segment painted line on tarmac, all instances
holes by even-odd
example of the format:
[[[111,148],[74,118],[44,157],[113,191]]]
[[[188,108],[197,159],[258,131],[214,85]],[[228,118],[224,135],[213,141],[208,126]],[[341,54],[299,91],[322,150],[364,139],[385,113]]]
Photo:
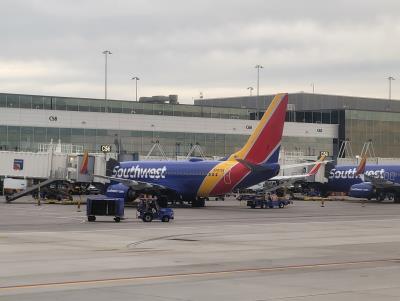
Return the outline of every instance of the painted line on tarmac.
[[[262,223],[255,223],[244,225],[239,225],[237,226],[244,227],[263,226],[280,225],[284,225],[303,224],[319,224],[334,223],[338,223],[342,224],[346,223],[350,224],[359,223],[366,223],[368,224],[372,222],[384,222],[382,221],[388,222],[386,221],[395,222],[399,222],[400,218],[396,218],[392,219],[370,219],[348,220],[335,220],[307,221],[298,221],[288,222]],[[319,218],[325,218],[330,216],[322,216]],[[298,217],[293,217],[296,218]]]
[[[52,234],[61,232],[66,233],[84,233],[103,232],[107,232],[141,230],[170,230],[193,229],[197,229],[200,227],[188,226],[183,226],[175,225],[173,228],[169,227],[151,227],[129,228],[118,228],[78,230],[47,231],[11,231],[13,232],[6,231],[0,232],[1,233],[5,233],[13,235],[46,234]],[[375,219],[367,220],[345,221],[313,221],[295,222],[291,222],[265,223],[254,223],[246,225],[233,224],[219,225],[218,226],[234,228],[236,227],[241,228],[253,228],[259,226],[283,225],[304,224],[326,224],[327,222],[334,223],[339,223],[342,225],[346,223],[352,224],[357,223],[367,223],[384,221],[395,222],[399,222],[400,218],[398,219]],[[57,217],[55,218],[68,219],[72,219],[79,220],[81,224],[86,223],[86,216],[77,216],[75,217]],[[201,225],[202,228],[215,228],[216,225]],[[137,225],[135,222],[130,225]]]
[[[119,283],[128,282],[132,282],[148,280],[163,280],[180,278],[195,277],[229,275],[244,273],[251,273],[270,272],[294,270],[336,267],[354,266],[358,266],[381,263],[400,263],[400,258],[394,258],[392,259],[384,259],[360,261],[339,262],[323,263],[317,264],[295,265],[273,267],[257,268],[251,268],[227,270],[202,272],[184,273],[167,274],[143,276],[122,277],[116,278],[110,278],[86,280],[82,280],[58,282],[41,283],[20,285],[8,286],[0,287],[0,293],[3,292],[15,290],[30,289],[55,288],[68,286],[73,287],[86,285]]]
[[[172,230],[189,229],[198,229],[198,227],[194,227],[190,226],[191,227],[184,226],[186,227],[173,227],[175,228],[167,227],[159,227],[149,228],[145,227],[141,228],[127,228],[99,229],[77,230],[73,230],[45,231],[23,231],[25,230],[9,232],[5,231],[0,233],[6,233],[10,235],[19,235],[40,234],[48,234],[61,233],[59,232],[66,233],[83,233],[104,232],[126,231],[149,230],[168,230],[174,229]],[[133,226],[137,225],[138,224],[132,223]],[[45,224],[42,226],[50,226],[46,224]],[[111,224],[114,225],[114,223]]]

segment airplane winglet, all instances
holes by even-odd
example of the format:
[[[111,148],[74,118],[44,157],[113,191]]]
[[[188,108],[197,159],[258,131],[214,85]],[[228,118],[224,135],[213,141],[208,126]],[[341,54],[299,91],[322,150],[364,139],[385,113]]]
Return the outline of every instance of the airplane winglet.
[[[314,166],[307,175],[310,176],[315,175],[317,173],[326,157],[325,155],[322,155],[319,160],[318,160]]]

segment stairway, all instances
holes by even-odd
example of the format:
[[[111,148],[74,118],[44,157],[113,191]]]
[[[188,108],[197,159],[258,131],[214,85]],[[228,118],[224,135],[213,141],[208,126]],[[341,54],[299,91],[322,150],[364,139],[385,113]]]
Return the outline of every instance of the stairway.
[[[61,180],[57,178],[50,178],[40,183],[29,187],[25,190],[18,192],[8,196],[6,196],[6,202],[9,203],[36,190],[43,187],[47,186],[56,181]]]

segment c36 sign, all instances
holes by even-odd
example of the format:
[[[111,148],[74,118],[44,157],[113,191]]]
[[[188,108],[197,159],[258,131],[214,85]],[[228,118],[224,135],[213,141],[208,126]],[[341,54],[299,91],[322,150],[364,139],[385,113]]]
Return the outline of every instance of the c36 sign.
[[[102,152],[106,153],[111,152],[111,145],[101,145],[101,152]]]

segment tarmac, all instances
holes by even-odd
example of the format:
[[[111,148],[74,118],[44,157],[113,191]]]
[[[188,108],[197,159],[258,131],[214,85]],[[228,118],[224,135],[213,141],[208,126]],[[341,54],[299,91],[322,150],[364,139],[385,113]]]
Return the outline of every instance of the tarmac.
[[[111,217],[99,217],[93,224],[86,221],[84,205],[79,213],[76,206],[47,204],[40,206],[26,199],[6,205],[0,198],[0,300],[161,300],[363,300],[400,300],[400,204],[344,201],[327,201],[322,208],[320,202],[295,201],[293,205],[280,209],[251,209],[236,200],[208,202],[206,208],[175,208],[175,221],[144,223],[136,218],[135,208],[126,208],[126,219],[116,224]]]

